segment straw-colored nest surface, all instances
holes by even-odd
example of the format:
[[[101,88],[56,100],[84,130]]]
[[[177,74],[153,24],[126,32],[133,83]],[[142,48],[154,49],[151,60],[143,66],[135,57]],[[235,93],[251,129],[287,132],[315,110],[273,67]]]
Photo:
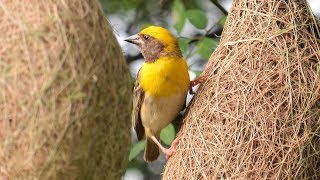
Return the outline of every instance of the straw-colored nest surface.
[[[96,1],[74,0],[65,1],[45,0],[16,1],[8,0],[1,0],[0,5],[0,126],[0,179],[119,179],[125,171],[128,159],[127,155],[130,147],[130,129],[131,79],[120,48],[109,25]]]
[[[181,130],[178,136],[180,140],[177,151],[169,161],[164,172],[163,178],[168,180],[179,179],[320,179],[320,49],[319,28],[305,0],[249,0],[234,0],[232,9],[229,15],[219,46],[212,55],[204,73],[208,75],[208,79],[199,90],[187,113]]]

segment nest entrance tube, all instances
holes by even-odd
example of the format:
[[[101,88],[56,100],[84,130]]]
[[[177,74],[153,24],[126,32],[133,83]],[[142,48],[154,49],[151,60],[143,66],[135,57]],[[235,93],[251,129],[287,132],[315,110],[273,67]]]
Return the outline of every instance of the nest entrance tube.
[[[208,76],[208,81],[199,89],[194,101],[189,108],[178,136],[180,140],[177,150],[168,162],[163,175],[163,179],[293,179],[320,178],[320,59],[319,24],[312,14],[305,0],[278,1],[270,0],[249,1],[245,0],[234,0],[231,12],[230,11],[220,44],[211,57],[204,72]]]

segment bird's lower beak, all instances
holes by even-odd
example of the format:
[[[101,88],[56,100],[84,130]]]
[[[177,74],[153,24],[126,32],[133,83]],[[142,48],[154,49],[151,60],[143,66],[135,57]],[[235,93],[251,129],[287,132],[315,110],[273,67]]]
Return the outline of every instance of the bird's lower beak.
[[[124,40],[130,43],[138,45],[141,44],[140,41],[140,37],[136,34],[137,35],[133,35],[129,37],[126,39]]]

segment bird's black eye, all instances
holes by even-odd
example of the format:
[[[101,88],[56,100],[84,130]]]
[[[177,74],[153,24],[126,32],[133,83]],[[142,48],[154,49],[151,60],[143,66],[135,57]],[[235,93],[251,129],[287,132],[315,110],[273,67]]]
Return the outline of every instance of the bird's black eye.
[[[149,36],[147,35],[143,35],[143,38],[146,40],[150,39],[149,38]]]

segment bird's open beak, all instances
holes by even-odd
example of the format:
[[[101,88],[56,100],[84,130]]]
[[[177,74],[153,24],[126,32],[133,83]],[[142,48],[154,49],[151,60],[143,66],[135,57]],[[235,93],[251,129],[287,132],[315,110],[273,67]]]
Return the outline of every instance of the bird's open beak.
[[[140,37],[136,34],[131,36],[124,40],[130,43],[138,45],[142,43],[139,41],[141,41]]]

